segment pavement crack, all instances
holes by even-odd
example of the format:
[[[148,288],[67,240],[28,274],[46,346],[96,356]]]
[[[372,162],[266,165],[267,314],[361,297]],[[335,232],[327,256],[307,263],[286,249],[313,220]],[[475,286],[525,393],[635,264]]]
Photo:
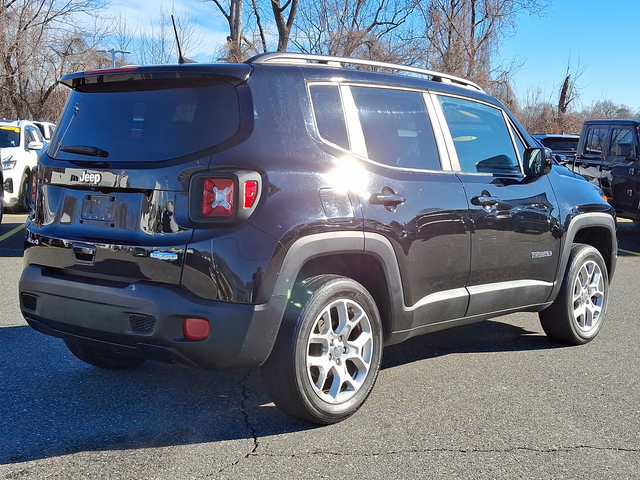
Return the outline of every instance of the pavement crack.
[[[257,456],[274,457],[300,457],[321,455],[337,457],[347,456],[350,457],[378,457],[391,456],[401,454],[440,453],[460,453],[464,454],[483,453],[508,453],[521,452],[544,453],[567,452],[581,450],[592,450],[617,452],[640,453],[640,448],[605,447],[590,445],[576,445],[574,446],[564,446],[544,448],[526,447],[517,447],[500,449],[482,448],[436,448],[414,449],[369,453],[371,452],[345,453],[339,452],[321,451],[287,454],[261,454]],[[250,455],[258,455],[254,453]]]
[[[242,460],[246,460],[251,456],[255,456],[258,448],[259,448],[259,442],[256,430],[250,420],[247,410],[247,406],[249,399],[248,388],[246,384],[252,373],[250,369],[243,378],[237,382],[241,390],[240,412],[244,420],[245,426],[250,434],[253,441],[253,447],[251,451],[224,468],[220,469],[218,473],[221,473],[230,468],[233,468],[239,464]]]
[[[245,376],[237,383],[241,388],[242,401],[241,402],[241,412],[243,416],[245,424],[252,436],[254,445],[252,451],[244,456],[247,458],[256,452],[259,446],[259,443],[256,430],[249,419],[249,415],[247,411],[247,404],[249,400],[248,389],[245,383],[249,378],[252,372],[250,369]]]

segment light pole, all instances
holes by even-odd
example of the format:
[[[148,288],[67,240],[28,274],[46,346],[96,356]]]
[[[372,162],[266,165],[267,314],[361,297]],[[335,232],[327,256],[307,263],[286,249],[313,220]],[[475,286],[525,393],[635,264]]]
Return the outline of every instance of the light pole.
[[[116,50],[112,48],[113,49],[105,50],[95,50],[99,53],[110,53],[112,57],[112,68],[115,68],[115,55],[119,53],[122,54],[128,54],[132,53],[130,51]]]

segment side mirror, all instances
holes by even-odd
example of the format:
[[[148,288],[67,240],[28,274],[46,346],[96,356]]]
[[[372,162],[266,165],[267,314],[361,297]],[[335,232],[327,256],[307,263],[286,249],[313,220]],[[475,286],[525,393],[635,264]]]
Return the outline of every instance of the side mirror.
[[[569,163],[566,156],[562,154],[552,154],[552,157],[558,164],[566,166],[567,163]]]
[[[525,176],[540,176],[548,174],[551,170],[552,166],[551,159],[544,148],[527,148],[524,153],[523,162]]]
[[[40,150],[44,148],[44,146],[43,142],[35,141],[33,141],[28,143],[27,148],[30,150]]]

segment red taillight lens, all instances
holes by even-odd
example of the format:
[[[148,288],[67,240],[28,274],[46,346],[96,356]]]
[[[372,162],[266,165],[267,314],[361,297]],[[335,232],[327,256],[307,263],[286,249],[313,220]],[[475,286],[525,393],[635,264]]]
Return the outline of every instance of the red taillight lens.
[[[253,180],[244,182],[244,194],[243,207],[248,208],[252,207],[257,197],[258,189],[258,182]]]
[[[211,225],[218,224],[229,224],[241,222],[250,217],[256,209],[262,196],[262,177],[258,172],[247,170],[220,170],[198,171],[191,176],[189,187],[189,219],[194,222]]]
[[[209,178],[204,181],[203,190],[202,214],[206,217],[211,218],[218,218],[231,217],[234,212],[235,184],[232,179],[224,178],[215,179]]]

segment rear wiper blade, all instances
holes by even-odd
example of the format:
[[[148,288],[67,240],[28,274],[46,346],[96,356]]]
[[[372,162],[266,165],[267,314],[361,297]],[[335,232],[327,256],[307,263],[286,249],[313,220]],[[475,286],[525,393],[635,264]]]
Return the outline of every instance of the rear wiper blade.
[[[61,151],[69,153],[105,158],[109,157],[109,153],[106,151],[94,146],[78,145],[67,145],[60,148]]]

